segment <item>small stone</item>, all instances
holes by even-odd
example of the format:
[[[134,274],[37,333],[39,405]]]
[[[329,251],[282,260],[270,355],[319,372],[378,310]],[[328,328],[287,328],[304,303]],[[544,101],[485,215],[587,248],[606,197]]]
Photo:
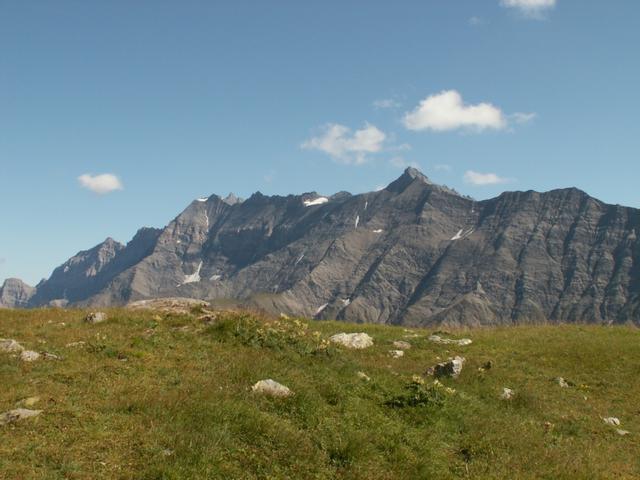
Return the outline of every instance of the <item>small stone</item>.
[[[459,339],[455,339],[445,338],[438,335],[433,334],[428,337],[428,340],[435,343],[444,344],[454,344],[460,346],[465,346],[471,344],[472,340],[467,338]]]
[[[12,339],[0,339],[0,352],[9,353],[16,353],[24,351],[24,347],[16,341]]]
[[[37,361],[41,357],[40,353],[33,351],[27,350],[23,350],[20,355],[20,359],[25,362],[32,362]]]
[[[373,345],[373,339],[368,334],[364,333],[341,333],[331,336],[329,339],[331,342],[339,344],[347,348],[352,349],[362,349],[370,347]]]
[[[625,436],[630,434],[630,432],[622,429],[616,429],[616,433],[621,436]]]
[[[67,348],[71,348],[78,347],[85,345],[85,342],[83,341],[75,341],[77,342],[72,342],[68,343],[65,345]]]
[[[402,350],[391,350],[390,349],[389,354],[392,358],[400,358],[404,356],[404,351]]]
[[[504,387],[501,395],[501,399],[506,400],[511,400],[515,394],[515,393],[512,389],[505,387]]]
[[[602,419],[606,425],[607,424],[613,426],[619,426],[620,424],[620,420],[616,417],[607,417]]]
[[[108,317],[106,313],[102,312],[90,312],[85,318],[85,322],[92,324],[100,323],[106,321]]]
[[[218,319],[218,314],[214,313],[208,313],[210,314],[205,314],[198,317],[198,321],[199,321],[208,326],[215,324]]]
[[[457,356],[452,359],[450,359],[446,362],[439,363],[434,366],[430,367],[427,371],[427,375],[434,375],[438,378],[443,377],[450,377],[457,378],[461,372],[465,359],[464,357]]]
[[[409,349],[411,348],[411,344],[405,341],[399,340],[400,341],[395,341],[394,340],[393,345],[396,349],[405,350]]]
[[[562,377],[558,377],[557,376],[556,381],[561,388],[569,388],[570,384]]]
[[[490,360],[486,362],[483,365],[477,369],[479,370],[477,371],[484,372],[491,369],[493,365],[492,361]]]
[[[279,397],[281,398],[290,396],[294,393],[287,387],[271,379],[267,379],[259,381],[251,387],[253,392],[275,397]]]
[[[358,371],[356,375],[357,375],[357,377],[361,379],[366,381],[370,381],[370,377],[365,373],[361,371]]]
[[[55,354],[48,352],[43,352],[42,355],[45,359],[50,360],[61,360],[61,357]]]
[[[17,408],[0,414],[0,425],[4,425],[39,415],[43,410],[33,410],[21,408]]]

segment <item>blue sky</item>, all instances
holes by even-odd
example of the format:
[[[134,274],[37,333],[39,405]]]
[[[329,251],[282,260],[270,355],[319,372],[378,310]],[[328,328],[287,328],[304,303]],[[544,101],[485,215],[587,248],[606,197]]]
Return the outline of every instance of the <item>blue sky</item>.
[[[607,202],[640,207],[640,122],[640,54],[640,1],[563,0],[341,1],[306,2],[297,1],[75,1],[37,2],[0,0],[0,199],[3,209],[0,243],[0,278],[18,276],[33,284],[77,251],[91,247],[109,236],[126,243],[140,226],[163,226],[197,196],[232,192],[245,197],[258,190],[267,194],[372,190],[395,179],[406,165],[415,165],[434,180],[482,200],[505,190],[541,190],[574,185]]]

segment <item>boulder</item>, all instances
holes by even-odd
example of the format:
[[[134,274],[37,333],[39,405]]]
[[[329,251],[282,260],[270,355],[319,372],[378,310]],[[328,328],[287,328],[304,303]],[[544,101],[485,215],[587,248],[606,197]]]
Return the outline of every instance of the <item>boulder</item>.
[[[282,398],[291,396],[293,393],[289,388],[271,379],[267,379],[259,381],[252,386],[252,391],[256,393],[263,394],[269,396]]]
[[[607,418],[603,418],[604,423],[605,423],[608,425],[615,426],[619,426],[620,424],[620,420],[616,417],[605,417]]]
[[[472,340],[467,338],[459,339],[455,339],[445,338],[435,334],[429,336],[428,339],[432,342],[442,344],[454,344],[460,346],[465,346],[471,344]]]
[[[100,323],[106,321],[108,317],[106,313],[102,312],[90,312],[85,318],[85,322],[92,324]]]
[[[393,345],[396,349],[403,350],[409,349],[411,348],[411,344],[408,342],[401,340],[397,341],[395,341],[394,340]]]
[[[20,355],[20,359],[25,362],[33,362],[39,360],[41,356],[39,352],[28,350],[23,350]]]
[[[504,400],[511,400],[515,394],[515,393],[512,389],[505,387],[504,387],[501,395],[500,398]]]
[[[370,347],[373,345],[373,339],[368,334],[364,333],[339,333],[331,336],[329,340],[334,343],[339,344],[347,348],[352,349],[362,349]]]
[[[427,375],[433,375],[437,378],[446,377],[450,377],[454,378],[458,377],[461,372],[465,359],[464,357],[457,356],[445,362],[439,363],[432,367],[427,370]]]
[[[16,341],[12,339],[0,339],[0,352],[9,353],[18,353],[23,351],[24,347]]]
[[[28,418],[38,416],[43,410],[33,410],[22,408],[17,408],[0,414],[0,425],[4,425],[18,421]]]

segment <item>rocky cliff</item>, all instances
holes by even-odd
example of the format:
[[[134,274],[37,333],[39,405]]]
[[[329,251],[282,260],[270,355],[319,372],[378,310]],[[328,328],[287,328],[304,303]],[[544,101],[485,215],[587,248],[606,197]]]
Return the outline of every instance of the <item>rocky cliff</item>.
[[[53,272],[51,278],[38,286],[28,305],[59,303],[112,305],[150,297],[180,296],[208,299],[231,299],[279,313],[374,323],[468,325],[505,324],[546,321],[640,323],[640,245],[636,233],[640,228],[640,210],[603,203],[574,188],[545,192],[507,192],[491,200],[477,201],[431,182],[416,169],[407,169],[402,176],[380,191],[356,195],[341,193],[327,197],[315,193],[270,197],[257,193],[243,201],[233,197],[221,198],[215,195],[194,201],[163,230],[142,230],[126,247],[110,240],[74,257]]]

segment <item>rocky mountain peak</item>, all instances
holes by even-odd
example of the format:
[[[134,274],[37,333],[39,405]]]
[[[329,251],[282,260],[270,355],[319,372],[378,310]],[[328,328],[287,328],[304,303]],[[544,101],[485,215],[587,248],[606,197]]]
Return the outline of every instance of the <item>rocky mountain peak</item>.
[[[394,181],[387,186],[386,190],[397,193],[404,191],[407,187],[415,182],[418,182],[427,185],[433,185],[429,178],[417,169],[413,167],[409,167],[404,170],[403,174]]]
[[[258,191],[240,205],[232,193],[224,199],[216,195],[194,201],[163,230],[143,229],[124,247],[110,238],[90,250],[80,252],[55,270],[50,279],[39,284],[27,306],[67,303],[74,305],[112,305],[145,298],[178,297],[229,301],[275,313],[351,321],[419,325],[441,324],[451,326],[556,321],[640,323],[640,210],[605,204],[573,188],[546,192],[512,192],[484,201],[471,201],[444,186],[433,183],[416,168],[408,168],[382,192],[371,192],[353,196],[344,192],[326,198],[314,192],[285,196],[264,196]],[[10,282],[10,304],[19,304],[31,295],[28,288]]]
[[[227,204],[231,206],[244,202],[242,198],[238,197],[232,192],[230,192],[222,201]]]
[[[7,278],[0,288],[0,307],[14,308],[27,306],[30,299],[34,294],[36,290],[35,288],[28,285],[21,280],[16,278]]]

